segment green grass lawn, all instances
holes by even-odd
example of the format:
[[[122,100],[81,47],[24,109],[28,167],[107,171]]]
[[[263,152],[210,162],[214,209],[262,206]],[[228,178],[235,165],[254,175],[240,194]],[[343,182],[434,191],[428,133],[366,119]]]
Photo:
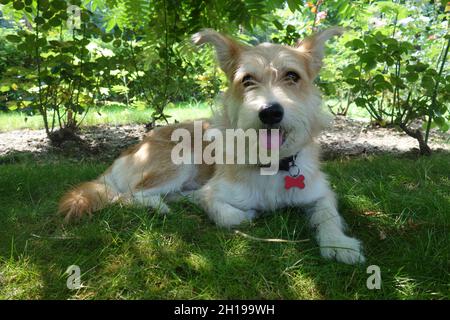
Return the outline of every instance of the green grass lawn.
[[[82,126],[90,126],[102,124],[116,125],[123,124],[130,124],[134,123],[141,124],[147,123],[151,120],[151,116],[154,110],[148,109],[139,110],[131,108],[126,108],[122,105],[112,105],[100,108],[91,108],[82,123]],[[41,115],[28,116],[24,113],[18,112],[12,112],[8,113],[0,112],[0,131],[7,131],[27,128],[30,129],[44,129],[44,123]],[[212,114],[210,107],[207,103],[202,102],[185,102],[170,106],[164,111],[178,121],[197,118],[208,117]],[[169,122],[173,122],[171,117]],[[48,120],[51,121],[50,115]]]
[[[369,121],[371,118],[370,114],[369,114],[365,108],[359,107],[352,103],[349,108],[346,116],[349,118],[356,119],[362,121]],[[323,109],[327,111],[329,111],[329,106],[335,106],[333,109],[335,113],[339,110],[336,106],[342,102],[336,99],[328,99],[323,101]]]
[[[415,160],[406,156],[380,156],[357,159],[343,159],[327,162],[324,167],[339,197],[340,209],[354,235],[364,241],[367,264],[362,266],[350,266],[322,259],[315,241],[272,243],[254,240],[213,225],[199,208],[192,204],[181,202],[172,205],[173,213],[166,217],[157,216],[142,208],[113,206],[98,212],[93,219],[74,225],[63,225],[61,218],[55,215],[58,198],[73,184],[96,177],[107,167],[107,163],[76,162],[63,158],[52,162],[26,157],[0,164],[0,299],[32,298],[93,299],[111,298],[128,299],[208,299],[215,298],[260,299],[381,299],[449,299],[450,293],[450,154],[437,154]],[[301,210],[293,208],[262,217],[250,225],[244,225],[239,230],[254,237],[292,240],[313,239]],[[83,288],[73,291],[67,289],[65,270],[73,263],[81,268]],[[365,286],[368,275],[366,269],[371,264],[381,268],[382,286],[380,290],[370,290]]]
[[[103,124],[116,125],[133,124],[144,124],[150,121],[154,109],[144,109],[140,110],[132,108],[127,108],[123,105],[117,104],[113,104],[99,108],[94,108],[90,109],[83,121],[81,126],[91,126]],[[168,115],[172,117],[168,120],[172,123],[174,118],[179,121],[209,117],[212,113],[209,103],[191,101],[193,102],[182,102],[170,105],[165,110]],[[30,116],[22,112],[0,112],[0,131],[7,131],[23,129],[44,129],[44,124],[42,117],[39,115]],[[349,109],[348,116],[350,118],[362,120],[364,119],[369,120],[370,116],[365,109],[354,106]],[[334,99],[324,102],[324,110],[328,110],[325,106],[329,103],[333,105],[337,103]],[[47,118],[51,123],[51,114]]]

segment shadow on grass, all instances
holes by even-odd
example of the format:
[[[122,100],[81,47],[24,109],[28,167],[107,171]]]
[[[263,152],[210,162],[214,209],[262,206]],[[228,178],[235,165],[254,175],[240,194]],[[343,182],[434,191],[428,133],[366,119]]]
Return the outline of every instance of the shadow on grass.
[[[448,232],[450,219],[448,215],[450,187],[449,154],[439,154],[429,158],[411,159],[407,157],[377,156],[360,159],[338,159],[326,164],[325,168],[338,195],[342,214],[348,223],[350,232],[364,242],[368,263],[364,266],[349,266],[323,260],[301,210],[287,209],[263,217],[250,225],[244,225],[238,229],[259,238],[280,238],[289,240],[312,239],[303,243],[269,243],[246,238],[227,230],[216,228],[197,206],[184,202],[172,204],[173,213],[166,217],[150,214],[145,209],[114,206],[101,211],[92,220],[66,226],[55,214],[57,200],[70,185],[93,178],[105,169],[108,164],[83,161],[77,164],[62,161],[60,165],[35,163],[29,159],[0,166],[0,226],[0,297],[99,299],[103,298],[154,299],[194,298],[284,299],[358,298],[363,299],[394,298],[448,298],[450,237]],[[72,263],[81,267],[83,288],[77,291],[67,290],[65,270]],[[381,267],[383,285],[381,290],[368,290],[366,267],[373,264]]]

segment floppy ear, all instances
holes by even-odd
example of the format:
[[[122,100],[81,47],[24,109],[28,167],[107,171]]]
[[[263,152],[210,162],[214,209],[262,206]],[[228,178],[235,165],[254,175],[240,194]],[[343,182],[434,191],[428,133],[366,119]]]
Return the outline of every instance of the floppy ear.
[[[314,78],[320,70],[324,56],[325,46],[326,41],[333,37],[342,35],[345,29],[341,27],[333,27],[322,31],[314,35],[303,40],[298,42],[297,49],[308,54],[312,58],[311,68]]]
[[[197,45],[201,45],[206,43],[210,43],[214,46],[219,63],[221,68],[226,74],[230,79],[234,72],[237,67],[237,62],[239,57],[241,53],[245,48],[245,46],[226,36],[214,30],[210,29],[205,29],[193,35],[192,38],[193,43]]]

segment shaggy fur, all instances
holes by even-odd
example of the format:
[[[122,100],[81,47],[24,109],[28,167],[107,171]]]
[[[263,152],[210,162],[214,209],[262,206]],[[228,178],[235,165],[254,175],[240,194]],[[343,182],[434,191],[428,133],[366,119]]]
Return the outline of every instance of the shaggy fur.
[[[257,165],[200,165],[172,164],[171,151],[176,143],[171,141],[171,133],[178,128],[184,128],[193,133],[193,123],[176,124],[154,129],[141,143],[124,152],[103,175],[94,181],[82,184],[71,191],[61,199],[59,210],[69,220],[97,211],[109,203],[120,201],[136,203],[156,208],[164,214],[170,211],[162,198],[191,191],[192,199],[200,204],[216,224],[223,227],[232,227],[255,218],[260,211],[272,210],[288,206],[308,206],[310,213],[310,225],[315,229],[322,256],[350,264],[364,262],[360,241],[344,234],[344,223],[337,210],[335,196],[319,166],[319,148],[314,139],[327,122],[320,108],[321,101],[319,93],[313,83],[321,67],[326,40],[343,32],[338,28],[331,28],[299,43],[294,47],[265,43],[254,46],[247,46],[213,30],[204,30],[194,35],[192,40],[198,45],[208,43],[214,46],[220,66],[228,77],[229,87],[223,98],[223,107],[219,115],[204,125],[204,131],[209,128],[257,129],[268,128],[260,120],[258,116],[262,106],[275,102],[284,108],[284,117],[277,126],[283,134],[284,142],[280,148],[280,159],[297,154],[296,163],[305,177],[306,185],[304,189],[293,188],[288,190],[284,189],[284,179],[288,172],[280,171],[274,175],[261,175]],[[288,72],[294,72],[300,76],[297,82],[288,77]],[[242,82],[251,75],[251,86],[244,86]],[[193,150],[192,157],[202,157],[197,151]]]

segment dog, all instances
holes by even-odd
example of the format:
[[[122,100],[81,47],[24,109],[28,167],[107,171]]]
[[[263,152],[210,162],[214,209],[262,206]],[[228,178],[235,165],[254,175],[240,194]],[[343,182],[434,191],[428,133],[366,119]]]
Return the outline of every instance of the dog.
[[[361,241],[345,235],[345,224],[337,209],[336,199],[324,173],[320,169],[319,155],[320,149],[315,139],[329,120],[321,110],[321,96],[313,83],[322,66],[326,41],[335,36],[342,35],[343,29],[337,27],[327,29],[301,41],[294,46],[266,43],[250,46],[210,29],[204,29],[191,38],[196,45],[210,44],[214,47],[219,65],[227,77],[229,86],[222,99],[221,112],[210,120],[202,123],[202,130],[219,129],[266,129],[275,128],[279,130],[279,171],[272,175],[261,175],[261,164],[174,164],[171,160],[171,152],[176,144],[172,139],[173,132],[180,129],[195,135],[194,122],[177,123],[153,129],[140,143],[128,149],[96,180],[79,185],[64,195],[59,204],[59,211],[69,220],[91,214],[116,201],[133,203],[151,207],[164,214],[171,211],[164,200],[183,192],[191,193],[192,197],[218,226],[230,228],[254,219],[259,212],[286,207],[299,206],[308,208],[310,226],[315,229],[321,255],[326,258],[349,264],[364,263]],[[191,157],[198,158],[205,147],[204,141],[199,149],[192,150]]]

